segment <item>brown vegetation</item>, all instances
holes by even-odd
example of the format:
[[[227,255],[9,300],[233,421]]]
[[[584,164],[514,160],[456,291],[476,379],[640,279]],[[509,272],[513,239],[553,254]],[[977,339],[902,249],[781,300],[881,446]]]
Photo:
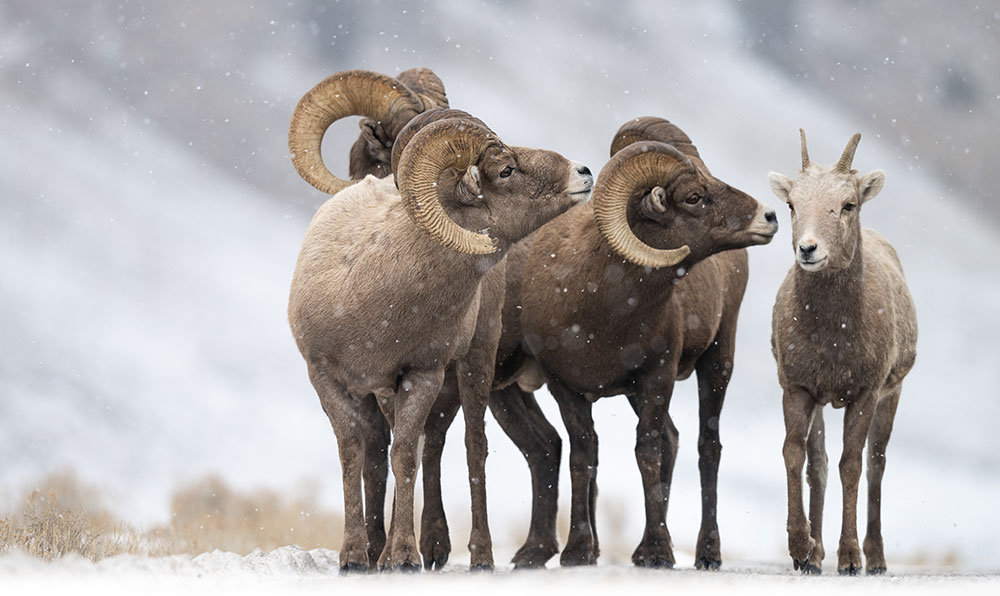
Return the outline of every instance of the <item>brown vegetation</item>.
[[[245,493],[235,491],[217,477],[205,478],[177,491],[171,501],[171,515],[168,523],[144,530],[117,519],[105,507],[97,491],[80,483],[71,473],[59,473],[44,478],[20,500],[20,504],[0,518],[0,555],[16,550],[48,560],[74,554],[96,561],[120,554],[159,556],[178,554],[196,554],[217,549],[245,554],[257,549],[270,550],[293,543],[305,548],[335,548],[341,541],[342,520],[341,515],[318,510],[315,486],[301,486],[291,498],[267,490]]]

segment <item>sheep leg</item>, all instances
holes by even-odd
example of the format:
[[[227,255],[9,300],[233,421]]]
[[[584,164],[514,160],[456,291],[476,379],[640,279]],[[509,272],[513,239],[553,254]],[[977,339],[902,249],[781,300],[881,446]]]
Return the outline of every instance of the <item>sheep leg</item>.
[[[394,422],[392,426],[393,440],[390,453],[395,490],[389,541],[379,560],[379,569],[416,571],[420,569],[421,563],[416,543],[414,527],[414,486],[417,469],[418,442],[426,423],[429,412],[442,386],[444,378],[444,369],[424,370],[413,369],[404,375],[399,390],[394,397]]]
[[[886,567],[881,529],[881,484],[885,466],[886,447],[889,440],[900,395],[900,388],[897,386],[881,399],[876,408],[875,417],[868,435],[868,462],[867,473],[868,495],[868,521],[866,535],[863,545],[866,563],[866,572],[871,575],[885,573]]]
[[[362,488],[362,475],[363,457],[361,431],[355,421],[362,420],[362,412],[358,401],[351,397],[341,385],[333,381],[320,364],[309,364],[310,379],[320,399],[321,404],[331,423],[337,440],[342,470],[344,498],[344,538],[339,557],[341,573],[369,571],[368,540],[363,509]]]
[[[595,546],[594,518],[590,510],[594,504],[590,493],[594,486],[596,474],[596,435],[592,415],[592,404],[581,395],[570,390],[558,383],[550,380],[547,385],[558,403],[570,442],[571,503],[569,536],[560,558],[560,564],[564,566],[591,565],[596,563],[597,553]]]
[[[461,404],[465,422],[465,440],[472,509],[472,527],[468,547],[470,551],[470,569],[490,571],[494,568],[491,534],[488,519],[485,467],[488,450],[487,438],[485,432],[485,413],[492,381],[492,366],[493,356],[490,356],[487,375],[482,365],[477,365],[464,360],[459,361],[456,366]]]
[[[679,445],[679,433],[668,413],[667,419],[663,431],[661,447],[661,483],[663,494],[664,517],[669,513],[669,499],[672,483],[672,478]],[[638,417],[639,412],[637,399],[636,395],[629,395],[627,399]]]
[[[545,417],[532,394],[522,390],[515,384],[491,393],[489,404],[492,413],[502,429],[515,444],[528,463],[532,481],[532,503],[531,520],[527,538],[511,561],[517,569],[544,567],[547,561],[559,551],[556,532],[559,466],[561,461],[561,439],[558,433]]]
[[[823,513],[828,470],[828,461],[825,446],[825,425],[822,407],[816,407],[807,439],[806,480],[810,490],[809,503],[809,519],[812,537],[815,545],[812,559],[818,566],[825,556],[825,551],[822,540]]]
[[[644,387],[636,398],[636,403],[639,420],[637,424],[635,454],[642,480],[645,505],[646,525],[642,540],[632,555],[633,564],[640,567],[662,567],[671,568],[675,563],[670,536],[666,526],[665,491],[661,483],[664,433],[667,426],[669,405],[673,387],[671,382],[656,386]],[[667,373],[656,377],[673,379],[675,375]]]
[[[441,485],[441,460],[447,431],[456,416],[460,404],[454,369],[449,369],[445,376],[444,384],[428,417],[425,427],[425,441],[422,459],[423,465],[422,478],[423,482],[424,500],[421,519],[420,548],[426,570],[442,569],[450,556],[451,546],[448,525],[443,507]]]
[[[861,569],[861,554],[858,543],[857,530],[857,507],[858,485],[861,473],[863,449],[871,427],[877,398],[870,392],[859,395],[857,400],[850,403],[846,408],[844,426],[843,451],[839,466],[842,486],[843,502],[843,511],[841,535],[838,551],[838,570],[841,575],[857,575]]]
[[[821,559],[816,558],[816,544],[810,533],[809,522],[806,517],[803,504],[802,483],[803,466],[805,461],[808,430],[812,419],[818,407],[812,396],[801,387],[785,387],[783,395],[783,410],[786,435],[783,446],[783,456],[786,469],[788,512],[786,527],[788,535],[789,552],[795,569],[801,569],[804,574],[821,574]]]
[[[390,430],[387,422],[378,408],[374,396],[370,395],[361,400],[361,408],[362,418],[367,424],[361,434],[364,442],[363,473],[365,500],[365,519],[368,538],[368,558],[370,567],[374,569],[386,543],[386,535],[384,515],[388,466],[388,449],[390,442]]]

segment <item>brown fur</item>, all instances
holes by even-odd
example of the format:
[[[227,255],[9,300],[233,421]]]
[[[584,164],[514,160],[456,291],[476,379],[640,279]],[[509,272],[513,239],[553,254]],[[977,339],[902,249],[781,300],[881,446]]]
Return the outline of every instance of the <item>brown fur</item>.
[[[715,510],[715,488],[719,454],[718,417],[731,368],[737,315],[747,278],[746,251],[718,251],[767,242],[776,229],[773,212],[712,176],[683,132],[684,143],[677,147],[690,158],[696,170],[675,178],[667,188],[641,189],[630,202],[629,221],[638,238],[659,249],[690,245],[692,254],[677,267],[651,270],[628,263],[613,252],[598,231],[591,204],[577,206],[540,229],[509,251],[502,335],[497,355],[496,390],[490,395],[490,411],[529,461],[534,498],[528,538],[513,559],[516,567],[541,567],[558,549],[555,533],[557,487],[561,442],[530,394],[544,379],[558,402],[571,440],[572,507],[570,537],[561,559],[563,565],[594,564],[600,551],[594,525],[596,489],[597,441],[590,412],[593,399],[625,393],[641,418],[636,446],[646,496],[647,532],[632,559],[640,566],[672,565],[673,557],[665,524],[666,502],[677,444],[676,430],[666,413],[673,382],[698,370],[702,417],[699,447],[703,484],[703,523],[697,551],[699,567],[717,567],[720,561]],[[687,205],[684,200],[697,191],[707,198],[698,205]]]
[[[793,214],[793,247],[798,258],[778,292],[773,314],[772,344],[782,388],[786,436],[783,449],[788,485],[788,524],[789,550],[795,567],[806,573],[819,573],[824,555],[821,532],[826,470],[822,408],[826,404],[845,409],[843,451],[839,466],[843,491],[843,520],[838,556],[838,571],[854,576],[862,569],[856,522],[857,493],[865,441],[869,442],[868,465],[868,529],[864,544],[867,572],[874,575],[886,571],[880,523],[881,480],[885,464],[885,450],[899,398],[901,382],[914,363],[917,332],[916,316],[896,251],[877,232],[860,228],[860,206],[880,191],[884,177],[880,170],[861,177],[855,171],[838,171],[807,164],[794,182],[774,172],[769,176],[774,193],[788,202]],[[803,510],[802,473],[807,457],[806,474],[810,489],[810,511],[808,521]]]
[[[492,567],[492,552],[486,516],[484,465],[486,454],[482,417],[492,380],[502,298],[504,254],[510,245],[590,192],[591,180],[579,173],[580,166],[548,151],[507,147],[482,154],[475,166],[464,172],[445,170],[439,180],[441,202],[451,219],[468,230],[488,229],[499,244],[498,252],[484,256],[465,255],[443,248],[414,226],[391,178],[368,177],[331,198],[318,211],[307,230],[292,283],[288,319],[312,381],[337,436],[344,478],[345,536],[340,562],[345,570],[367,569],[376,563],[383,568],[420,568],[413,527],[413,482],[416,470],[417,441],[448,369],[457,374],[460,399],[466,411],[470,474],[473,479],[473,567]],[[389,439],[381,416],[371,405],[375,403],[392,427],[391,465],[396,482],[392,522],[385,549],[377,549],[383,530],[379,513],[385,484],[384,451]],[[362,504],[362,474],[367,487],[368,526]],[[507,179],[498,175],[508,164],[515,169]]]
[[[396,136],[409,121],[390,122],[382,123],[365,117],[359,123],[360,133],[358,138],[352,146],[349,155],[349,173],[352,180],[359,180],[369,175],[381,178],[393,173],[390,166],[392,149]],[[403,71],[395,77],[421,100],[425,111],[437,108],[449,108],[448,102],[442,81],[428,68],[415,68]]]

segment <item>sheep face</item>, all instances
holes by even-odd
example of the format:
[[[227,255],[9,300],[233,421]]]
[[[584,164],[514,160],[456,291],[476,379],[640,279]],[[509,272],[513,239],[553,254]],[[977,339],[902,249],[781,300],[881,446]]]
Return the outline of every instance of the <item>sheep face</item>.
[[[788,204],[791,213],[793,249],[797,263],[806,272],[816,272],[824,270],[839,271],[851,266],[858,248],[861,233],[860,218],[860,206],[878,194],[884,183],[884,172],[877,170],[860,177],[856,171],[840,171],[835,168],[824,170],[814,164],[809,164],[794,181],[773,171],[769,176],[769,182],[774,193]]]
[[[391,173],[390,163],[393,139],[380,122],[365,117],[359,122],[360,134],[350,149],[349,172],[351,178],[357,180],[369,175],[381,178]]]
[[[711,176],[692,159],[692,168],[676,176],[666,187],[657,186],[647,191],[636,201],[629,201],[636,208],[630,209],[629,220],[637,235],[653,245],[668,248],[684,245],[690,246],[692,259],[698,261],[720,251],[769,243],[778,229],[777,219],[773,210],[763,205],[745,193]]]
[[[593,184],[593,177],[589,169],[579,162],[571,161],[552,151],[498,145],[488,149],[475,165],[462,172],[451,170],[442,174],[442,187],[456,189],[450,196],[442,196],[442,203],[466,228],[488,230],[490,235],[508,243],[516,242],[570,207],[589,198]]]

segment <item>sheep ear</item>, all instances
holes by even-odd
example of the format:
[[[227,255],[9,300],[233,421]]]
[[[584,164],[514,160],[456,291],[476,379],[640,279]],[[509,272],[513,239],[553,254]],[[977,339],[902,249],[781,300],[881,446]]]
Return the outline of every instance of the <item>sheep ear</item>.
[[[883,189],[885,178],[885,173],[881,170],[875,170],[862,177],[859,181],[859,197],[862,204],[876,196]]]
[[[789,178],[779,173],[771,171],[768,175],[768,179],[772,192],[779,198],[787,203],[789,200],[791,187],[793,183]]]
[[[667,210],[666,206],[667,196],[665,189],[659,186],[656,186],[647,194],[643,198],[643,206],[646,211],[652,214],[659,213],[663,213]]]
[[[469,204],[475,204],[481,202],[482,196],[480,185],[480,174],[479,169],[475,164],[466,170],[461,179],[461,185],[464,189],[466,193],[459,193],[463,201]]]

